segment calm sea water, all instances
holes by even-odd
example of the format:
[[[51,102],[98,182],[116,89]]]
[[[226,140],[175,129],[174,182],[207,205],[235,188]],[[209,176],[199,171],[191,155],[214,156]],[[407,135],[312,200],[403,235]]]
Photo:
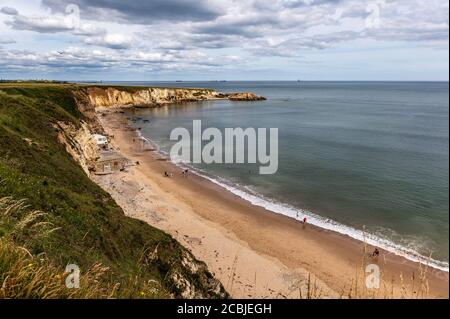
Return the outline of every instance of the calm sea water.
[[[225,92],[236,91],[251,91],[267,97],[267,101],[255,102],[214,101],[134,111],[128,116],[146,118],[149,122],[135,121],[134,125],[142,128],[142,134],[157,143],[163,151],[169,151],[172,143],[169,139],[170,131],[177,126],[191,129],[193,119],[201,119],[203,127],[216,127],[220,129],[227,127],[279,127],[279,171],[273,175],[257,175],[257,166],[245,164],[233,165],[220,164],[196,166],[202,173],[221,183],[242,196],[277,212],[296,217],[297,212],[310,215],[313,222],[358,238],[358,231],[365,227],[368,237],[390,249],[413,256],[417,253],[435,258],[435,265],[448,269],[449,233],[449,98],[448,83],[354,82],[193,82],[163,83],[138,82],[134,85],[185,87],[206,87]]]

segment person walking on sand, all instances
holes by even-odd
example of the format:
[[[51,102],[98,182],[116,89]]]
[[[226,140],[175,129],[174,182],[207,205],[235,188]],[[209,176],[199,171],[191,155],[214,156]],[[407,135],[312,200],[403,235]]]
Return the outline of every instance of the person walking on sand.
[[[373,252],[370,256],[373,258],[374,258],[378,257],[380,253],[378,249],[379,248],[375,248]]]
[[[303,219],[303,224],[306,225],[307,221],[307,217],[305,216]]]

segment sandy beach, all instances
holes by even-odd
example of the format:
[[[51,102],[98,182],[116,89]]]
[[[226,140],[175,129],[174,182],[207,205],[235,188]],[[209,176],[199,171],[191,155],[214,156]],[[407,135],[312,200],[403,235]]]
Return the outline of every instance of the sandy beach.
[[[448,298],[448,273],[424,266],[380,249],[380,256],[376,258],[367,257],[374,248],[349,237],[310,225],[304,225],[292,219],[255,206],[207,180],[194,174],[184,177],[179,168],[162,158],[156,152],[142,149],[142,143],[121,113],[103,111],[99,119],[104,129],[112,137],[111,145],[134,164],[124,171],[102,176],[92,175],[93,179],[110,194],[129,216],[140,219],[170,234],[193,252],[197,259],[204,261],[233,298],[348,298],[368,297],[379,298]],[[381,284],[379,289],[368,289],[364,286],[366,264],[377,264],[381,271]],[[174,174],[171,178],[164,177],[165,170]]]

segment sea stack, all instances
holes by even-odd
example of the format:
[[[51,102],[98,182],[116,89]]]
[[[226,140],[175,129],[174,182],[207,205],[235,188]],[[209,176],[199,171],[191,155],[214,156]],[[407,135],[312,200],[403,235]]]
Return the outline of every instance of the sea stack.
[[[262,96],[257,95],[253,93],[247,92],[243,93],[234,93],[228,94],[228,99],[232,101],[257,101],[266,100],[266,98]]]

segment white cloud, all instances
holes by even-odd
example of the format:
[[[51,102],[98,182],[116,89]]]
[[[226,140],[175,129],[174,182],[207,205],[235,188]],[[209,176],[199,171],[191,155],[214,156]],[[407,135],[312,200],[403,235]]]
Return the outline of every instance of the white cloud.
[[[106,47],[114,49],[127,49],[131,47],[132,43],[132,39],[129,35],[114,33],[116,34],[107,34],[99,36],[92,37],[88,37],[84,39],[84,43],[90,45],[94,45]]]

